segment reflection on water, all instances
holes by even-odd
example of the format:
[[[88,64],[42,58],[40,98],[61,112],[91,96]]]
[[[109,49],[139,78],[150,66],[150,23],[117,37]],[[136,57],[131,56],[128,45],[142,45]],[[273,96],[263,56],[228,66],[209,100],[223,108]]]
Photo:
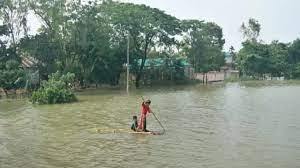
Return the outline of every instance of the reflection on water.
[[[41,106],[33,105],[24,100],[0,100],[0,168],[7,168],[23,167],[40,168],[72,167],[76,168],[113,167],[174,167],[251,168],[255,167],[268,168],[296,167],[300,165],[300,138],[299,127],[300,119],[299,106],[300,84],[281,83],[251,82],[240,84],[222,84],[206,86],[184,86],[155,88],[133,91],[128,96],[124,91],[116,90],[105,91],[101,90],[79,93],[79,103],[60,105],[45,105]],[[152,108],[166,128],[166,134],[161,136],[137,135],[125,133],[127,131],[116,133],[97,133],[94,129],[123,129],[129,127],[132,115],[138,114],[141,94],[152,99]],[[152,131],[161,129],[151,114],[148,120],[148,126]]]

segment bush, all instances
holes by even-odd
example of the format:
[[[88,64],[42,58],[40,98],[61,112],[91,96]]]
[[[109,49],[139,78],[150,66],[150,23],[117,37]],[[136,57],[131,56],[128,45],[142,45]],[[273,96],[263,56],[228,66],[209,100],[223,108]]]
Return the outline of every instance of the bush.
[[[74,93],[72,92],[71,87],[71,83],[73,83],[75,76],[74,74],[70,73],[68,73],[64,75],[62,75],[58,72],[55,73],[49,76],[49,80],[47,81],[43,81],[41,87],[37,91],[33,92],[31,99],[33,103],[45,104],[49,104],[66,103],[73,102],[77,100]]]
[[[4,91],[7,91],[13,89],[15,90],[20,88],[24,87],[25,83],[25,73],[23,69],[19,67],[20,65],[20,63],[14,60],[9,60],[5,62],[1,62],[0,60],[0,88],[3,88]]]

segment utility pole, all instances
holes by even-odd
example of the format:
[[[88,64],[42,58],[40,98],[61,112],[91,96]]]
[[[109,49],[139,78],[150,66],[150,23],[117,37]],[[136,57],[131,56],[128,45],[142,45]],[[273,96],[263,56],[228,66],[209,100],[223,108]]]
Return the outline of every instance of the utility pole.
[[[127,43],[127,93],[129,93],[129,49],[130,45],[129,47],[130,43],[130,35],[128,32]]]

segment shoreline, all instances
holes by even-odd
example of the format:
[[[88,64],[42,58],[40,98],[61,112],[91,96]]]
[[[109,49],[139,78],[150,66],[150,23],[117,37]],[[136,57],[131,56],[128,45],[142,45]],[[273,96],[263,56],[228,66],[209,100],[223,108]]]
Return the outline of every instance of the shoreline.
[[[166,82],[162,82],[158,84],[148,85],[144,85],[139,88],[134,87],[136,86],[132,86],[129,88],[133,91],[136,91],[146,89],[164,87],[183,86],[200,85],[207,86],[221,83],[225,84],[234,83],[245,83],[245,84],[249,83],[249,84],[253,83],[264,84],[262,83],[269,84],[296,84],[300,84],[300,80],[299,79],[287,80],[249,80],[237,79],[235,80],[230,80],[226,81],[226,80],[218,82],[208,82],[208,84],[204,84],[199,81],[195,81],[184,83]],[[93,86],[88,87],[84,88],[77,88],[73,89],[74,92],[79,94],[82,93],[92,91],[113,91],[124,90],[125,93],[126,91],[126,87],[121,85],[117,86],[102,85],[97,87]],[[28,98],[31,93],[32,92],[28,92],[24,89],[10,90],[8,92],[8,97],[5,94],[2,88],[0,88],[0,99],[6,98],[13,98],[11,99],[18,98]]]

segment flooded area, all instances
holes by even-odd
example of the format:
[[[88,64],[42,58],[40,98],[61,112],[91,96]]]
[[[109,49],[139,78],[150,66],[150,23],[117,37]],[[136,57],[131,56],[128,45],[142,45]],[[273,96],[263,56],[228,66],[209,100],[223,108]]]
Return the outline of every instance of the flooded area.
[[[150,168],[174,167],[234,168],[280,168],[287,167],[294,168],[300,166],[300,100],[300,84],[283,82],[269,83],[261,82],[218,84],[205,86],[199,85],[149,88],[133,91],[128,95],[122,90],[95,90],[78,93],[79,102],[60,105],[33,105],[26,100],[0,100],[0,168],[55,168],[60,167],[69,168],[92,168],[99,167],[104,168],[137,167]],[[132,116],[139,114],[141,96],[149,97],[152,101],[151,107],[166,129],[166,133],[162,135],[143,135],[131,134],[127,131],[114,132],[113,130],[124,130],[130,127]],[[147,120],[147,128],[156,131],[162,130],[154,117],[150,114]],[[102,133],[97,132],[98,129],[110,131]]]

